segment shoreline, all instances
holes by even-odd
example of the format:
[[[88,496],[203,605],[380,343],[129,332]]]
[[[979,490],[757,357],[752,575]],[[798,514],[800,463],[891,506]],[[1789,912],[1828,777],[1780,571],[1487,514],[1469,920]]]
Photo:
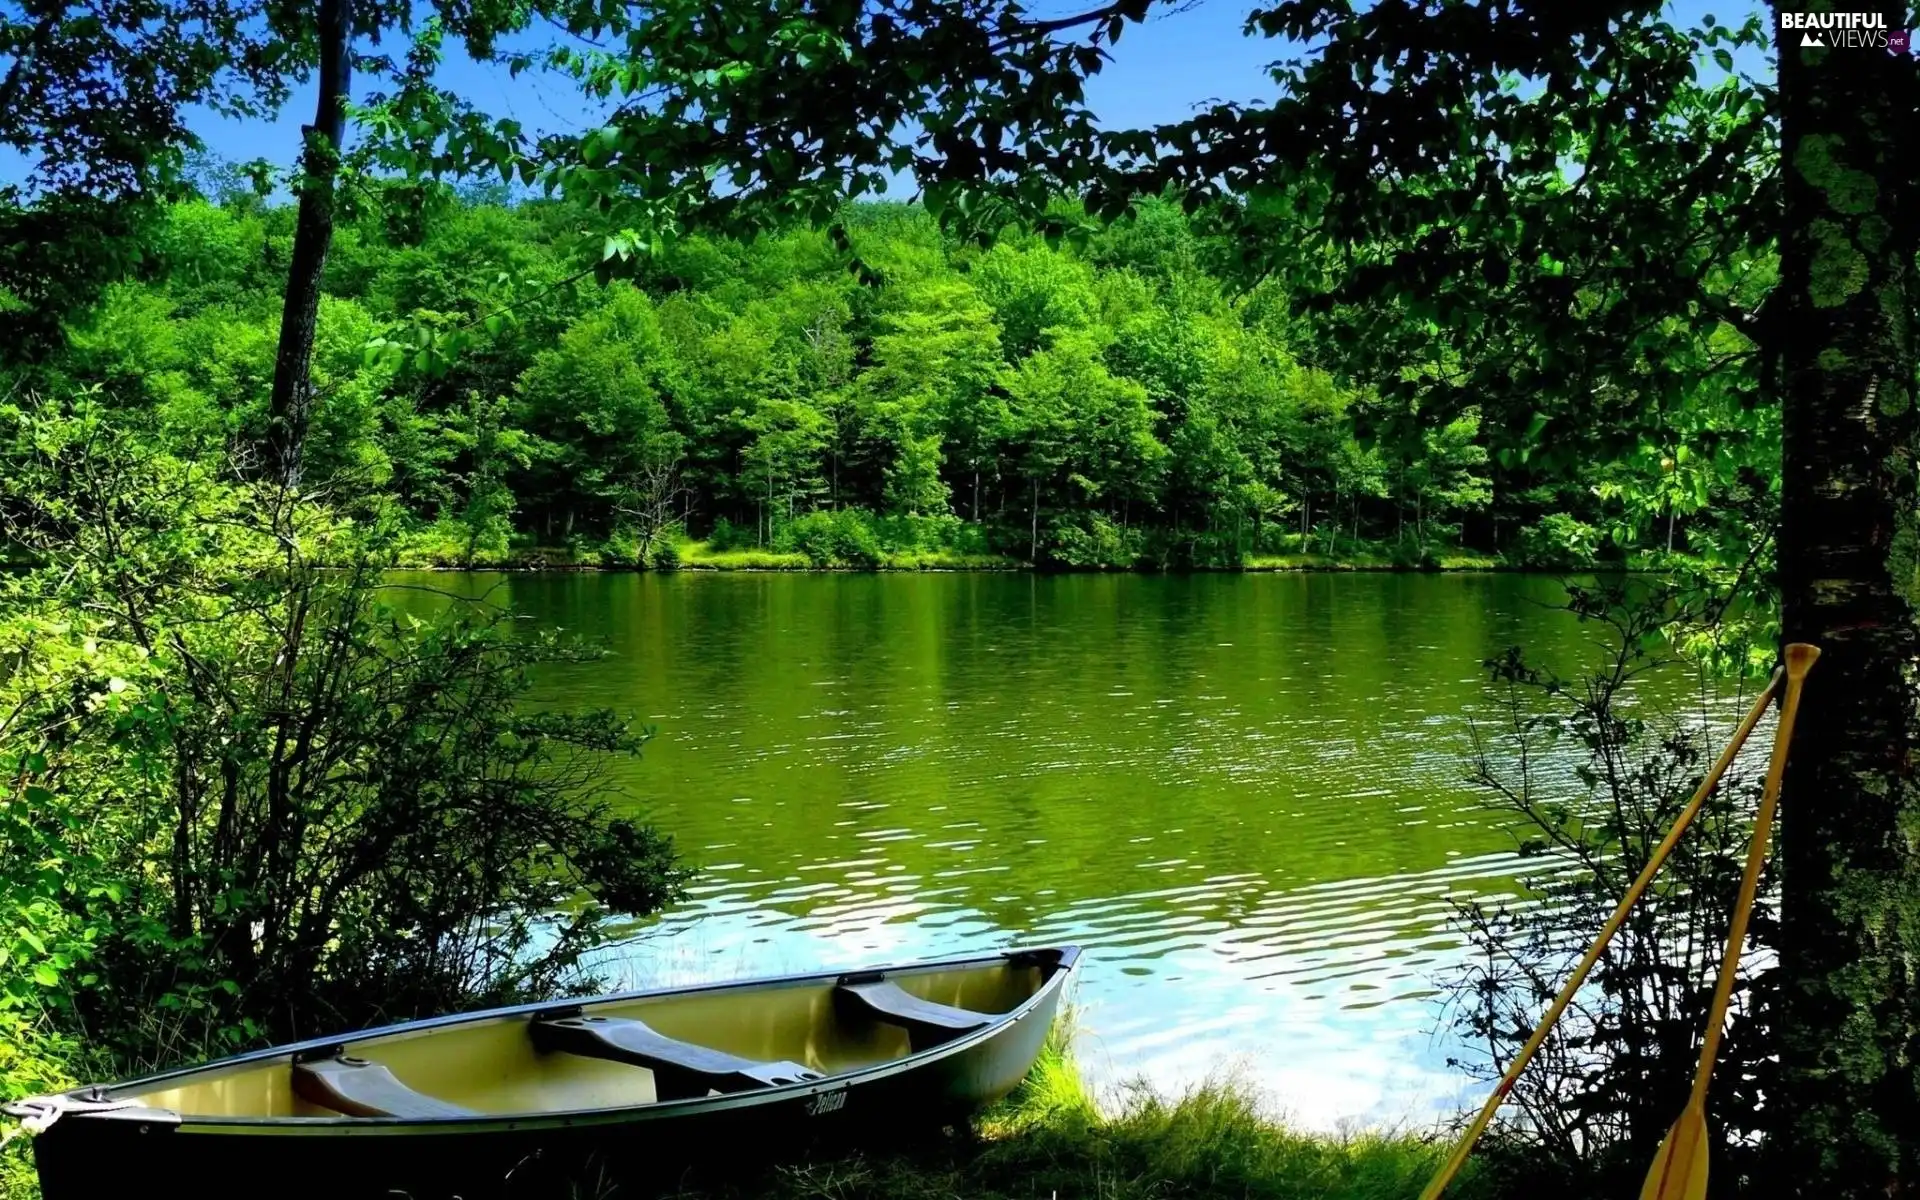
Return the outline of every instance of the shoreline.
[[[805,566],[744,566],[686,565],[670,568],[584,564],[474,564],[469,566],[402,562],[394,565],[391,570],[428,573],[571,574],[812,574],[835,575],[987,574],[1022,574],[1038,576],[1108,575],[1151,576],[1313,574],[1416,574],[1439,575],[1490,574],[1561,574],[1594,571],[1594,567],[1553,569],[1505,565],[1478,565],[1431,567],[1378,565],[1325,565],[1153,568],[1096,567],[1088,568],[1036,568],[1023,564],[1002,567],[809,565]]]
[[[1259,559],[1235,566],[1130,567],[1118,566],[1040,566],[1018,561],[943,561],[933,556],[901,556],[905,560],[872,564],[827,562],[818,564],[799,555],[752,553],[731,560],[723,558],[684,560],[672,565],[550,561],[527,557],[498,562],[452,563],[414,560],[394,563],[393,570],[460,573],[490,572],[506,574],[571,573],[594,574],[758,573],[777,574],[897,574],[1164,575],[1355,573],[1386,574],[1551,574],[1602,569],[1595,566],[1546,568],[1509,563],[1491,556],[1451,555],[1429,563],[1399,564],[1383,560]]]

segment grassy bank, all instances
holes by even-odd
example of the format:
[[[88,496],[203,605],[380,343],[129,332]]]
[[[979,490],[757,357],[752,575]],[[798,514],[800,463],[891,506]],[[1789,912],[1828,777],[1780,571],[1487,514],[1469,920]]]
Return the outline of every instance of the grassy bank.
[[[600,552],[571,550],[565,547],[524,546],[470,555],[464,547],[438,546],[423,542],[402,549],[399,566],[416,569],[553,570],[619,571],[640,569],[726,571],[1026,571],[1032,565],[1012,556],[937,548],[877,552],[871,558],[849,559],[768,548],[718,547],[704,540],[683,540],[648,566]],[[1306,553],[1252,555],[1236,566],[1203,565],[1192,569],[1216,572],[1424,571],[1485,571],[1529,569],[1494,556],[1464,551],[1437,551],[1416,561],[1382,551],[1361,550],[1334,555]],[[1079,569],[1152,571],[1151,567],[1128,568],[1110,566]]]
[[[1421,1138],[1365,1134],[1334,1136],[1297,1133],[1267,1113],[1247,1089],[1225,1083],[1201,1087],[1173,1100],[1136,1090],[1105,1113],[1093,1101],[1069,1058],[1050,1048],[1015,1095],[980,1119],[974,1136],[944,1139],[913,1149],[820,1157],[690,1186],[677,1193],[682,1200],[1149,1200],[1179,1196],[1197,1200],[1413,1200],[1443,1156],[1446,1147]],[[1461,1200],[1487,1200],[1485,1181],[1468,1178],[1448,1194]]]
[[[1240,569],[1248,572],[1329,571],[1491,571],[1528,569],[1509,564],[1499,557],[1468,552],[1442,552],[1433,554],[1421,562],[1410,563],[1390,555],[1366,554],[1339,557],[1317,554],[1266,555],[1249,557]]]
[[[643,540],[628,535],[540,543],[508,537],[477,539],[457,523],[441,522],[402,535],[398,547],[400,565],[428,568],[795,571],[814,570],[976,571],[1033,569],[1026,541],[996,543],[985,526],[954,517],[878,516],[860,509],[820,510],[763,527],[742,528],[722,520],[697,539],[676,523]],[[1565,564],[1529,552],[1516,559],[1433,541],[1364,539],[1274,532],[1243,540],[1215,533],[1156,539],[1138,530],[1101,526],[1102,537],[1082,536],[1060,546],[1041,540],[1038,564],[1041,570],[1183,571],[1478,570],[1541,568]]]
[[[973,571],[1022,569],[1025,564],[1005,556],[938,549],[883,552],[875,562],[820,561],[804,553],[761,549],[716,549],[706,541],[685,541],[676,547],[677,567],[681,569],[726,571],[731,570],[793,571],[832,569],[922,571]]]

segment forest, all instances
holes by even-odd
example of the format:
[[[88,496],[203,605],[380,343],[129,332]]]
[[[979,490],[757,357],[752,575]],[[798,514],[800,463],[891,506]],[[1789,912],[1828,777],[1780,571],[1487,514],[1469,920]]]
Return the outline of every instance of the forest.
[[[1494,1062],[1511,1050],[1712,754],[1713,720],[1646,711],[1631,681],[1680,661],[1712,688],[1764,673],[1791,642],[1820,648],[1784,768],[1781,826],[1710,1094],[1686,1088],[1716,991],[1701,946],[1740,942],[1731,867],[1753,796],[1721,790],[1713,827],[1614,949],[1584,1012],[1496,1130],[1519,1195],[1627,1195],[1683,1126],[1718,1194],[1859,1199],[1911,1193],[1920,1174],[1920,871],[1915,702],[1920,506],[1914,127],[1920,79],[1905,36],[1869,48],[1783,38],[1761,8],[1728,19],[1658,3],[1271,1],[1237,30],[1265,55],[1266,99],[1204,102],[1139,128],[1101,122],[1086,84],[1181,2],[1124,0],[1052,16],[1013,0],[528,0],[524,3],[33,0],[0,8],[0,260],[0,1101],[335,1030],[599,989],[596,954],[686,894],[690,868],[611,770],[652,736],[630,713],[537,705],[532,681],[601,652],[479,603],[422,615],[394,601],[396,565],[1250,568],[1300,566],[1654,567],[1568,590],[1572,617],[1618,643],[1597,675],[1562,679],[1516,648],[1482,664],[1509,700],[1514,751],[1482,754],[1483,783],[1520,764],[1507,807],[1552,850],[1532,890],[1558,902],[1466,914],[1462,935],[1488,963],[1463,1017]],[[1409,1195],[1430,1145],[1379,1182],[1335,1177],[1368,1148],[1288,1138],[1242,1107],[1148,1107],[1120,1126],[1071,1105],[973,1163],[1076,1159],[1082,1194],[1112,1195],[1116,1145],[1136,1194]],[[297,107],[304,123],[274,164],[209,160],[195,126],[208,114],[264,125]],[[526,73],[568,92],[580,122],[544,131],[488,110]],[[1577,756],[1547,803],[1525,778],[1546,743]],[[28,1156],[6,1143],[0,1188],[32,1187]],[[1910,5],[1876,5],[1877,29],[1920,24]],[[871,1173],[860,1196],[917,1194]]]
[[[584,261],[579,211],[497,187],[398,189],[339,228],[328,262],[315,344],[316,395],[306,474],[360,500],[389,499],[403,524],[402,561],[444,565],[527,563],[669,566],[705,562],[1171,568],[1298,564],[1575,566],[1686,550],[1689,517],[1731,485],[1690,463],[1698,430],[1622,466],[1572,459],[1546,469],[1492,458],[1474,406],[1433,422],[1340,379],[1338,352],[1276,282],[1234,280],[1227,240],[1169,202],[1148,202],[1126,222],[1066,241],[1008,228],[987,248],[953,237],[917,205],[870,202],[846,208],[834,229],[788,228],[749,241],[698,234],[674,241],[634,279],[601,284]],[[204,161],[193,175],[200,193],[157,212],[141,244],[141,269],[67,323],[62,349],[12,376],[8,390],[54,393],[85,385],[176,453],[214,457],[261,439],[294,212],[247,189],[232,168]]]

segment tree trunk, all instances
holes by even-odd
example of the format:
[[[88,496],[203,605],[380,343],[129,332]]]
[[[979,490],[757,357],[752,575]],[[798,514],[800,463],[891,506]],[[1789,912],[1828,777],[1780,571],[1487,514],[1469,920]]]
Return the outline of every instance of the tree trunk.
[[[313,124],[305,126],[295,231],[277,348],[267,431],[267,467],[287,490],[300,483],[301,456],[312,404],[311,360],[322,277],[333,230],[334,187],[344,138],[345,108],[351,85],[352,0],[320,0],[318,19],[319,36],[318,95]]]
[[[1907,590],[1913,582],[1916,502],[1913,328],[1916,225],[1911,149],[1917,78],[1912,57],[1871,49],[1802,50],[1787,34],[1780,49],[1781,163],[1785,194],[1777,348],[1783,411],[1783,483],[1779,557],[1785,639],[1817,643],[1825,653],[1809,678],[1786,781],[1782,812],[1781,1053],[1783,1074],[1773,1130],[1780,1171],[1798,1196],[1838,1200],[1913,1195],[1920,1182],[1920,996],[1915,973],[1920,964],[1920,790],[1915,787],[1912,673],[1920,643]],[[1890,6],[1861,6],[1881,13],[1887,30],[1905,29],[1904,14]]]
[[[1030,553],[1030,565],[1037,565],[1037,531],[1038,509],[1038,480],[1037,475],[1032,482]]]

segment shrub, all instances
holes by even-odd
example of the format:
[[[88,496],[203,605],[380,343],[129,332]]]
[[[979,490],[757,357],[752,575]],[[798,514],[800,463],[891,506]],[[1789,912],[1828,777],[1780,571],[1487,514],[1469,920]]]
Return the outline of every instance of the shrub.
[[[902,514],[869,519],[886,550],[893,554],[913,554],[945,552],[960,556],[989,554],[990,549],[984,528],[950,513],[933,515]]]
[[[712,550],[718,552],[757,548],[759,544],[757,531],[736,525],[725,517],[717,518],[706,540]]]
[[[676,571],[682,564],[682,557],[678,541],[672,536],[664,536],[655,540],[648,553],[645,566],[657,571]]]
[[[1397,569],[1426,571],[1439,569],[1439,562],[1433,547],[1404,539],[1393,542],[1389,549],[1389,562]]]
[[[498,565],[508,560],[510,550],[504,529],[495,527],[487,538],[477,537],[474,529],[455,519],[443,518],[431,524],[396,536],[394,547],[395,561],[411,565],[468,568]]]
[[[155,1053],[296,1036],[590,987],[581,965],[616,916],[652,912],[676,895],[684,877],[665,839],[615,812],[608,801],[608,756],[637,753],[646,736],[612,712],[544,713],[525,704],[529,668],[586,656],[578,647],[513,631],[507,613],[447,596],[426,604],[383,585],[392,539],[136,444],[86,404],[1,409],[0,511],[44,565],[0,587],[0,628],[16,630],[0,711],[14,713],[7,818],[29,820],[46,844],[11,838],[0,862],[0,915],[43,910],[85,942],[48,970],[72,970],[39,1006],[52,1030],[82,1029],[123,1067]],[[53,885],[27,866],[55,860]]]
[[[1543,570],[1569,570],[1590,566],[1600,554],[1601,535],[1598,529],[1568,514],[1555,512],[1547,514],[1521,530],[1516,542],[1516,556],[1520,566]]]
[[[1145,543],[1140,531],[1121,526],[1100,512],[1055,520],[1047,529],[1047,543],[1052,560],[1063,565],[1075,567],[1131,566],[1142,557]]]
[[[1488,1056],[1463,1065],[1485,1079],[1507,1064],[1697,784],[1725,731],[1651,713],[1630,687],[1657,668],[1678,666],[1663,647],[1685,641],[1696,621],[1724,607],[1724,600],[1690,594],[1677,586],[1618,583],[1595,589],[1569,589],[1573,613],[1608,632],[1606,661],[1575,680],[1532,667],[1516,649],[1488,664],[1506,699],[1497,724],[1474,729],[1473,775],[1497,810],[1518,823],[1522,854],[1536,863],[1523,904],[1466,904],[1460,918],[1477,954],[1450,984],[1455,1026]],[[1514,1194],[1566,1193],[1572,1179],[1596,1196],[1630,1194],[1687,1094],[1741,870],[1759,773],[1736,764],[1594,969],[1589,982],[1511,1093],[1503,1136],[1512,1170],[1525,1169]],[[1772,984],[1766,973],[1744,968],[1708,1107],[1717,1135],[1715,1178],[1731,1181],[1754,1170],[1762,1102],[1777,1076],[1766,1029]],[[1762,948],[1775,927],[1773,891],[1763,886],[1751,928]],[[1564,761],[1569,750],[1583,761],[1574,772],[1542,770],[1542,764]],[[1764,760],[1766,738],[1756,735],[1743,762]],[[1767,957],[1749,950],[1747,965]]]
[[[776,528],[772,544],[776,550],[803,553],[815,566],[840,565],[871,567],[880,565],[886,552],[868,514],[861,509],[818,510],[783,523]]]

